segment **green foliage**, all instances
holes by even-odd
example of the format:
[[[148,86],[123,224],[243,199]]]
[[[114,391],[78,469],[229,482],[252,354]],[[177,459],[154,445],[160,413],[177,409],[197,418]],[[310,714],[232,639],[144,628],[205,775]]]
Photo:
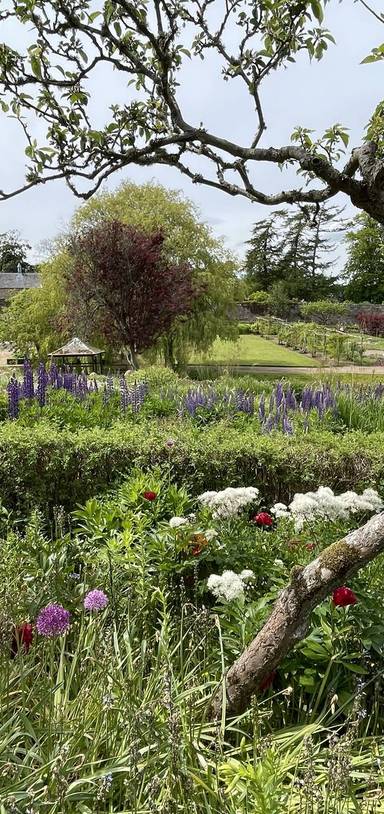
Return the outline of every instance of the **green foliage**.
[[[200,213],[192,203],[176,190],[169,190],[155,183],[141,185],[125,182],[113,193],[99,194],[79,209],[72,222],[71,231],[82,230],[95,225],[106,219],[116,219],[147,232],[161,229],[165,236],[164,249],[169,262],[180,264],[187,263],[192,266],[196,283],[201,289],[201,294],[195,301],[191,315],[177,321],[169,334],[158,344],[167,364],[174,367],[184,362],[191,350],[206,350],[218,335],[224,338],[236,336],[236,326],[228,317],[235,298],[237,279],[235,274],[237,267],[235,259],[213,235],[209,227],[201,221]]]
[[[3,767],[0,780],[2,814],[14,811],[29,814],[32,804],[50,814],[186,811],[190,814],[246,814],[250,811],[260,814],[345,814],[347,810],[371,814],[372,789],[379,801],[383,791],[382,690],[381,665],[384,637],[381,607],[376,598],[383,581],[383,557],[379,558],[352,581],[359,602],[352,608],[333,608],[329,597],[313,613],[307,638],[280,664],[270,687],[256,692],[250,710],[238,719],[219,722],[210,719],[208,704],[228,668],[263,623],[278,592],[288,580],[292,566],[306,564],[314,557],[307,544],[314,544],[316,555],[351,527],[317,522],[294,534],[289,521],[283,520],[270,533],[257,528],[244,511],[239,517],[219,520],[200,508],[189,488],[174,486],[167,466],[164,470],[135,471],[115,492],[78,507],[68,525],[62,512],[56,511],[51,534],[36,510],[22,527],[9,520],[1,526],[0,599],[2,669],[0,678]],[[55,600],[71,612],[71,628],[65,636],[47,639],[35,632],[29,649],[14,644],[14,625],[35,621],[40,609]],[[239,569],[244,565],[255,572],[241,597],[215,606],[206,585],[208,574]],[[94,587],[103,590],[110,600],[104,611],[91,613],[84,610],[84,596]],[[185,514],[194,510],[187,526],[172,529],[168,523],[174,513]],[[199,555],[192,554],[197,534],[206,541]],[[155,501],[145,500],[144,491],[154,490]]]
[[[294,491],[305,491],[322,483],[357,489],[360,484],[380,484],[384,479],[384,468],[381,451],[383,442],[382,433],[351,432],[340,436],[328,431],[313,430],[309,436],[299,434],[291,438],[282,435],[266,436],[256,434],[252,424],[235,426],[226,421],[208,425],[202,434],[197,425],[182,422],[149,420],[140,424],[118,424],[109,429],[81,429],[74,433],[69,429],[61,430],[43,423],[24,428],[16,423],[0,426],[0,479],[3,504],[23,514],[35,505],[49,510],[61,504],[67,511],[94,494],[107,490],[138,465],[146,466],[171,460],[173,473],[180,484],[187,478],[195,490],[222,487],[240,483],[255,483],[270,500],[289,497]],[[172,453],[167,449],[166,442],[170,436],[176,440]]]
[[[332,241],[333,234],[345,228],[341,217],[341,210],[334,207],[321,206],[319,210],[314,206],[303,206],[292,214],[284,210],[276,210],[266,219],[255,223],[252,237],[248,242],[250,247],[246,256],[245,268],[248,285],[255,290],[262,289],[270,292],[272,306],[276,303],[276,287],[283,287],[286,297],[310,299],[331,294],[335,286],[336,278],[327,276],[326,272],[334,265],[335,245]]]
[[[345,296],[354,302],[368,302],[380,304],[384,302],[384,227],[366,215],[359,215],[355,221],[355,229],[347,233],[348,257],[344,272],[347,283],[345,291]]]
[[[26,273],[35,271],[35,267],[30,264],[27,260],[27,255],[32,246],[22,241],[18,231],[12,231],[6,233],[0,234],[0,273],[6,272],[11,273],[16,273],[20,270],[22,273]]]
[[[327,325],[336,321],[342,321],[341,318],[348,312],[349,304],[344,302],[337,302],[329,300],[320,300],[317,301],[300,304],[300,312],[302,316],[310,321],[316,322]]]

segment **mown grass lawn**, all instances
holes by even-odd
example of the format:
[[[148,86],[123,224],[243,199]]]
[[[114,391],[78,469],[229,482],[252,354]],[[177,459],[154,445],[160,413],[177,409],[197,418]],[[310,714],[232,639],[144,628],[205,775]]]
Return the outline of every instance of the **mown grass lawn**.
[[[207,354],[194,354],[189,363],[201,363],[250,364],[271,366],[314,367],[319,366],[319,361],[308,355],[302,354],[278,344],[274,341],[266,339],[256,335],[242,335],[235,341],[216,340]]]

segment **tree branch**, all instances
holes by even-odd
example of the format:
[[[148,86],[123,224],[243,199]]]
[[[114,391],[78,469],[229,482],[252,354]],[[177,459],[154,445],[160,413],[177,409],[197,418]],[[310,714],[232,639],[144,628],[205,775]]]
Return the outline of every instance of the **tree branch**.
[[[350,533],[342,540],[326,548],[317,558],[304,568],[297,567],[293,570],[290,583],[280,594],[269,618],[255,638],[229,670],[225,678],[226,708],[228,715],[238,714],[245,710],[261,682],[276,667],[295,644],[306,636],[308,629],[312,610],[333,590],[344,583],[360,569],[384,551],[384,512],[372,518],[362,527]],[[213,702],[213,711],[216,716],[220,714],[222,706],[222,691],[216,693]]]

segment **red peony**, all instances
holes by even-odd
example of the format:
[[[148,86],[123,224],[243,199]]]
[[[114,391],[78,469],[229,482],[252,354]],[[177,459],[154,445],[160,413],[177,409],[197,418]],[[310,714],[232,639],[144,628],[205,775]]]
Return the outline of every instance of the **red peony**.
[[[310,543],[306,544],[306,550],[311,551],[313,551],[315,548],[315,544],[313,543]]]
[[[265,512],[261,512],[257,514],[251,519],[258,525],[261,526],[266,526],[268,527],[273,525],[273,519],[269,513]]]
[[[357,602],[357,598],[353,591],[347,587],[343,586],[334,590],[332,597],[334,605],[342,607],[355,604]]]
[[[16,625],[14,628],[12,641],[11,646],[11,652],[13,657],[17,655],[17,653],[21,646],[23,646],[26,653],[28,652],[32,643],[33,637],[33,625],[30,623],[23,623],[20,625]]]
[[[146,500],[151,501],[155,500],[158,494],[153,491],[149,490],[143,493],[143,496]]]
[[[258,687],[259,691],[264,691],[269,688],[272,684],[276,675],[276,671],[274,670],[266,676],[260,683]]]

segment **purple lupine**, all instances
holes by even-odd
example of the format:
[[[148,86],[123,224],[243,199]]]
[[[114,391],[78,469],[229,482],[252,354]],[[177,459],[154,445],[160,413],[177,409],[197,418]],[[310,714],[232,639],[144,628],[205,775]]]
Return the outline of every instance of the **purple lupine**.
[[[41,408],[45,405],[46,401],[46,391],[49,379],[44,363],[40,361],[38,368],[37,398],[39,404]]]
[[[25,358],[23,366],[23,397],[29,399],[34,399],[34,386],[33,371],[31,361]]]
[[[297,403],[296,398],[294,391],[293,392],[290,386],[287,389],[285,396],[286,401],[288,409],[296,411],[297,407]]]
[[[289,435],[293,435],[293,427],[291,422],[287,415],[283,415],[282,422],[282,429],[283,433]]]
[[[259,401],[259,405],[258,412],[260,421],[263,422],[265,419],[266,412],[265,409],[265,395],[263,392],[262,394]]]
[[[279,407],[282,402],[284,394],[284,392],[282,382],[278,382],[275,389],[275,395],[276,407]]]
[[[128,402],[128,392],[126,383],[125,379],[123,375],[121,375],[119,380],[120,394],[120,406],[122,411],[125,412],[127,408]]]
[[[8,412],[11,419],[16,419],[19,414],[19,408],[20,390],[19,385],[15,377],[13,376],[8,383],[7,387],[8,399]]]
[[[49,384],[54,387],[57,386],[58,374],[58,369],[55,363],[52,363],[48,374],[49,380]]]

